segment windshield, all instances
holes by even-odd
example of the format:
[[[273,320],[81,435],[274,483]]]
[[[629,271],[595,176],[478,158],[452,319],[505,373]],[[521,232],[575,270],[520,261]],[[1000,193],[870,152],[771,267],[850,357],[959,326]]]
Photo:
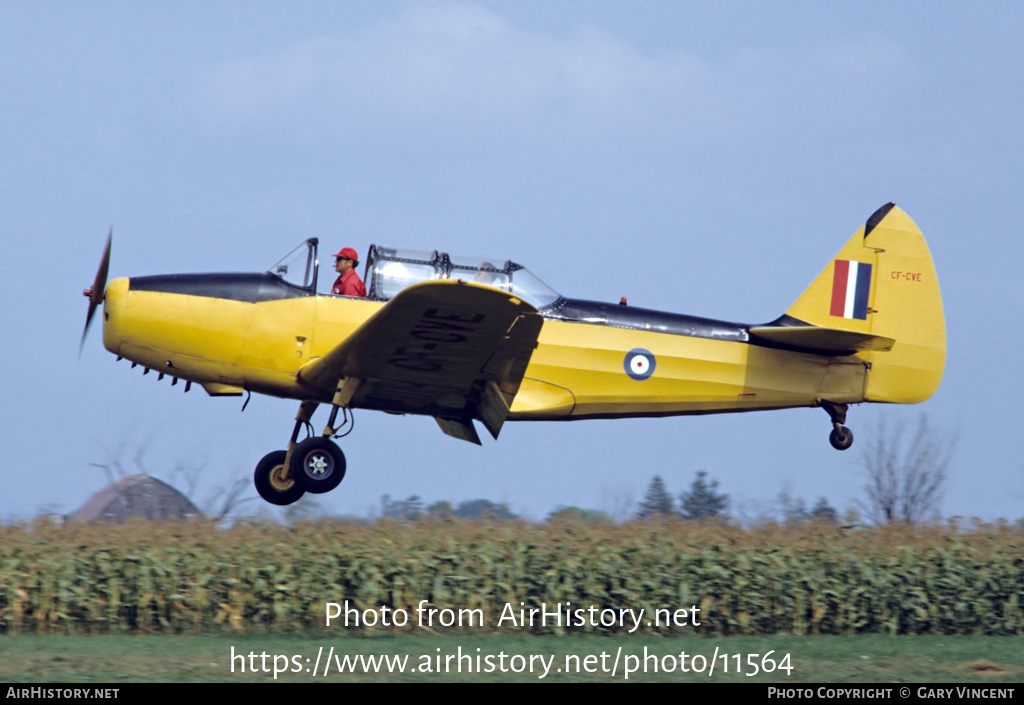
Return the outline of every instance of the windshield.
[[[389,300],[405,288],[413,284],[434,279],[458,279],[491,286],[513,294],[539,308],[549,306],[559,300],[560,295],[520,265],[506,259],[497,257],[471,257],[452,255],[443,252],[384,247],[371,245],[367,263],[369,297],[380,300]]]
[[[559,299],[560,295],[545,284],[526,269],[522,268],[514,271],[511,292],[515,295],[527,301],[539,309],[551,305]]]
[[[316,255],[318,242],[317,238],[310,238],[301,244],[270,268],[267,272],[279,277],[286,282],[295,286],[305,288],[314,288],[317,270],[317,262]]]

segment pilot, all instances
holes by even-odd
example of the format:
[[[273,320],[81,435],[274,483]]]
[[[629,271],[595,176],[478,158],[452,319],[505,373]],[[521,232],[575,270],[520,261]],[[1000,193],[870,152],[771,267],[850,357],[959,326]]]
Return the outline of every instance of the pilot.
[[[345,247],[334,256],[336,261],[335,270],[339,275],[334,284],[331,293],[337,295],[360,297],[366,297],[366,290],[363,282],[355,271],[359,264],[357,251],[350,247]]]
[[[483,270],[477,272],[474,281],[483,284],[491,286],[499,286],[493,282],[495,282],[496,276],[494,272]],[[480,266],[492,269],[496,269],[495,265],[489,262],[485,262]]]

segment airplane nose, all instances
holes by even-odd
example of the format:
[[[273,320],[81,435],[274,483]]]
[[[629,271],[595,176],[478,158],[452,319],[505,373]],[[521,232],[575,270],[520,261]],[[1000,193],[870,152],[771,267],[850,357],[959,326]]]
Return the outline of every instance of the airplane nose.
[[[123,325],[129,287],[129,280],[125,278],[119,278],[110,282],[105,293],[103,307],[103,337],[104,347],[111,353],[118,354],[123,336]]]

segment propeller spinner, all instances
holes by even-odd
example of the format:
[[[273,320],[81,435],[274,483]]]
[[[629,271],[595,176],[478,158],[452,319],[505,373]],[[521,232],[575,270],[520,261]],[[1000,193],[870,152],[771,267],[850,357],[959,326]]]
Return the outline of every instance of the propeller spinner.
[[[111,228],[105,250],[92,287],[84,290],[83,295],[89,298],[89,307],[81,341],[79,355],[81,352],[93,317],[97,308],[104,298],[108,273],[112,236],[112,228]]]

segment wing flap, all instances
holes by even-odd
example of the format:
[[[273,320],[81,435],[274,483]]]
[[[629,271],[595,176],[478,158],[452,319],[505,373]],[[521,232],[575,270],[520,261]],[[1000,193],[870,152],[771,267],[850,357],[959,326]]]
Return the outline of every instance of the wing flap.
[[[441,429],[446,435],[478,445],[482,445],[479,437],[471,420],[463,419],[448,419],[438,416],[435,419]]]
[[[518,390],[536,345],[543,323],[541,315],[519,316],[507,332],[499,346],[484,365],[483,372],[496,381],[498,387],[506,398],[506,403],[510,405]]]
[[[823,354],[833,354],[869,351],[890,351],[897,341],[891,338],[843,329],[817,326],[756,326],[749,329],[750,336],[777,344],[800,348]]]

